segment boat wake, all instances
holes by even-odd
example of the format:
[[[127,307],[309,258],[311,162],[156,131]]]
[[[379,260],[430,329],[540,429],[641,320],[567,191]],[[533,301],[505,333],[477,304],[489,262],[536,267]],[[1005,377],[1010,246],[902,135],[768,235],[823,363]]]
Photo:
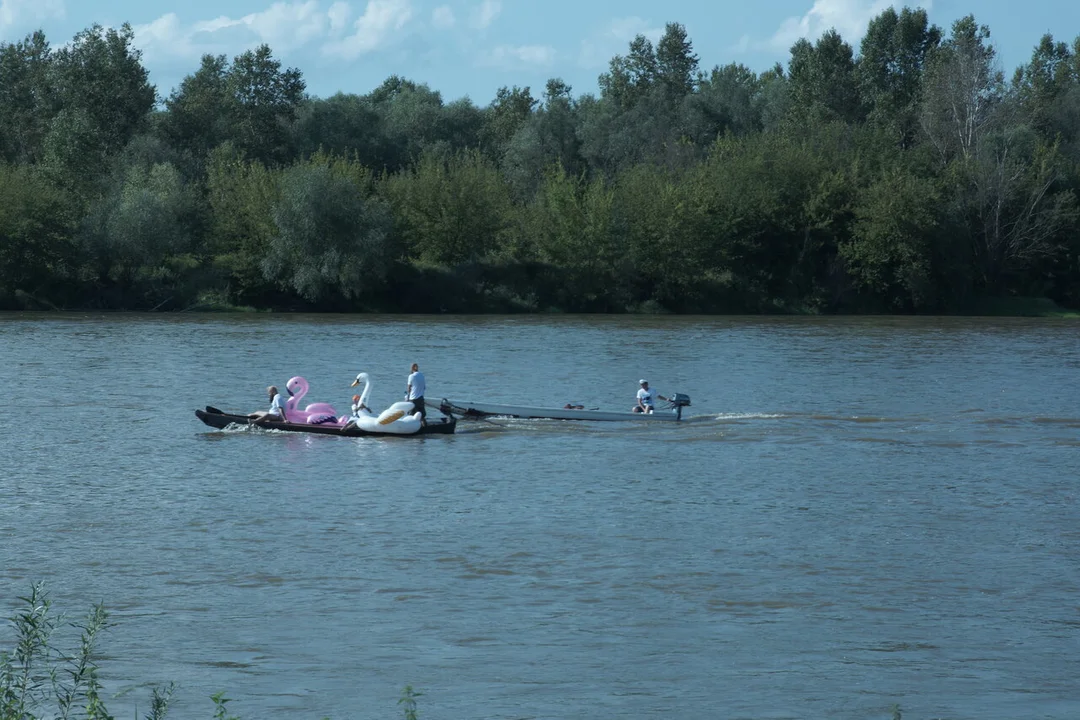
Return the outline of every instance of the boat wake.
[[[703,417],[720,421],[743,420],[770,419],[782,419],[790,416],[780,413],[719,413],[719,414],[707,416],[701,416]],[[687,419],[690,420],[696,420],[697,416]]]
[[[217,431],[230,434],[279,434],[283,435],[288,434],[283,431],[275,428],[256,425],[247,425],[236,423],[231,423]]]

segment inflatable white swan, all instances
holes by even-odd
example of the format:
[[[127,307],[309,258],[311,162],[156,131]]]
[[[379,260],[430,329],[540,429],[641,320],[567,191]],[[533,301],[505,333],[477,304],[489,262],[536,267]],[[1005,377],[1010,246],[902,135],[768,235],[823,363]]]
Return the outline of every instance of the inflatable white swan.
[[[379,433],[406,434],[418,433],[421,428],[421,416],[419,412],[413,413],[414,403],[406,401],[398,402],[393,404],[376,417],[366,405],[371,391],[371,382],[367,373],[361,371],[351,385],[351,388],[363,383],[364,387],[358,404],[349,420],[362,430]]]

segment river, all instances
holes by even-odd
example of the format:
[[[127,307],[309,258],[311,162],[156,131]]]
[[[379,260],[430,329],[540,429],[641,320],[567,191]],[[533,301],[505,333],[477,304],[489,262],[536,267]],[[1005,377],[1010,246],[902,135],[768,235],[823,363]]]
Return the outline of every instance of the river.
[[[0,608],[8,616],[35,579],[48,582],[56,607],[77,616],[101,599],[115,623],[103,639],[101,669],[109,709],[117,718],[146,713],[152,683],[178,682],[172,717],[212,717],[211,693],[225,689],[233,712],[248,720],[401,717],[396,701],[407,683],[418,690],[421,717],[455,720],[486,718],[888,718],[895,702],[908,718],[1076,718],[1080,707],[1080,324],[1061,320],[900,318],[500,317],[2,314],[0,337],[8,410],[0,419]],[[657,425],[502,421],[461,423],[457,435],[407,439],[336,438],[261,431],[213,431],[193,417],[195,408],[264,409],[266,385],[303,374],[312,386],[307,400],[348,405],[356,372],[371,374],[375,410],[399,399],[414,360],[427,375],[429,407],[442,397],[549,406],[568,402],[629,410],[641,376],[662,393],[685,392],[693,399],[685,423]]]

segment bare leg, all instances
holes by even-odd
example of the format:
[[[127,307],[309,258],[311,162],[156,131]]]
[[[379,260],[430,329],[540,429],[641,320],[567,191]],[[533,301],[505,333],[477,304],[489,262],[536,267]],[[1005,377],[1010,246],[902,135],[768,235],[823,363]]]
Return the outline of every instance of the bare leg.
[[[282,422],[285,420],[281,416],[264,411],[249,414],[248,417],[253,422],[263,421],[272,422]]]

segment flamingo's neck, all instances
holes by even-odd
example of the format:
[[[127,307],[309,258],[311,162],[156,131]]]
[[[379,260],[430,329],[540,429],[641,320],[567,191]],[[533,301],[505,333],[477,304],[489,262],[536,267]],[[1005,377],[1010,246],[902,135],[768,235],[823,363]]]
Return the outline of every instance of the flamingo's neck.
[[[305,395],[308,389],[307,383],[300,377],[297,382],[297,392],[294,393],[286,388],[290,395],[286,402],[285,406],[286,412],[298,411],[301,410],[300,402]]]

